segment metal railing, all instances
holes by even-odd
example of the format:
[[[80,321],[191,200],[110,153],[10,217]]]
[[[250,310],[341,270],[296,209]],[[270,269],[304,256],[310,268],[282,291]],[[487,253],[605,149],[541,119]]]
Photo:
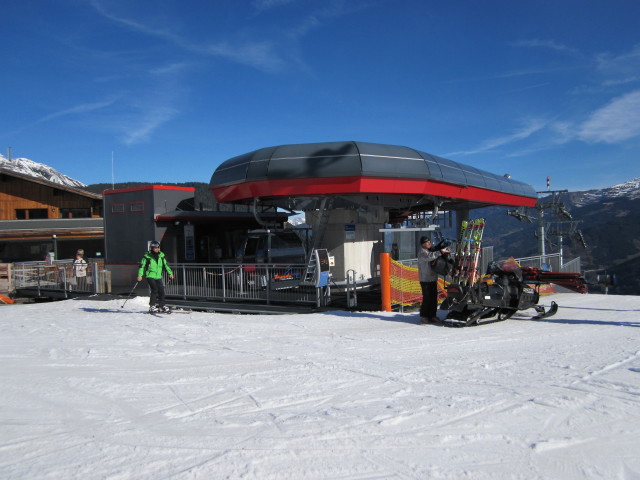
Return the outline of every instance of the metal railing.
[[[306,265],[288,265],[266,264],[249,265],[245,264],[180,264],[171,266],[175,278],[171,280],[164,274],[165,291],[167,296],[187,300],[232,302],[241,301],[254,301],[268,304],[275,303],[317,303],[315,285],[303,282]]]
[[[565,263],[562,263],[562,256],[558,253],[553,254],[548,254],[544,256],[537,256],[518,258],[515,260],[522,266],[540,268],[547,267],[554,272],[562,272],[581,273],[581,260],[579,256]]]
[[[87,260],[85,275],[78,275],[73,265],[73,260],[59,260],[50,263],[45,261],[25,262],[14,263],[12,270],[12,285],[14,290],[35,290],[40,297],[46,292],[57,292],[66,297],[71,293],[92,294],[105,292],[104,271],[104,261]]]

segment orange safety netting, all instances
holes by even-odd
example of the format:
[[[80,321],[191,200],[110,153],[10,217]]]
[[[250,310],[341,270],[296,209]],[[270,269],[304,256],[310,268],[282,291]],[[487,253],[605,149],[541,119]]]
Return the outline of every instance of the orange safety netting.
[[[418,269],[404,265],[394,260],[390,260],[390,275],[391,297],[391,303],[407,306],[414,305],[419,305],[422,301],[421,287],[419,282]],[[448,284],[441,276],[438,280],[438,303],[446,298],[446,287]]]

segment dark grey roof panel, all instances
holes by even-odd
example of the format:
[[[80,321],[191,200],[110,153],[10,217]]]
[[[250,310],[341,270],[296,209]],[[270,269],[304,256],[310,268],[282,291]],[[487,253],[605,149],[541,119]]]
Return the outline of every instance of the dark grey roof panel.
[[[424,152],[418,152],[424,160],[430,173],[430,178],[434,180],[444,181],[444,174],[442,170],[441,165],[438,161],[438,157],[428,154]]]
[[[272,154],[278,147],[268,147],[270,148],[265,148],[255,151],[247,170],[246,177],[255,180],[262,180],[268,178],[269,164]]]
[[[354,142],[334,142],[330,143],[291,145],[286,145],[275,148],[270,160],[268,170],[268,177],[276,179],[295,178],[350,176],[361,175],[361,164],[358,150]]]
[[[406,147],[357,142],[358,147],[362,161],[362,175],[367,176],[378,176],[421,179],[429,177],[430,175],[429,169],[423,158],[413,149]]]
[[[467,185],[467,179],[465,174],[458,163],[451,160],[421,152],[422,155],[426,157],[430,157],[431,161],[435,162],[439,167],[441,174],[441,178],[433,178],[436,180],[440,180],[449,183]]]
[[[226,161],[216,169],[214,176],[217,183],[222,184],[247,180],[247,170],[252,158],[256,152],[251,152],[230,159]]]
[[[459,164],[464,172],[467,180],[467,184],[471,186],[475,186],[481,188],[487,188],[486,175],[487,177],[488,173],[471,166]]]

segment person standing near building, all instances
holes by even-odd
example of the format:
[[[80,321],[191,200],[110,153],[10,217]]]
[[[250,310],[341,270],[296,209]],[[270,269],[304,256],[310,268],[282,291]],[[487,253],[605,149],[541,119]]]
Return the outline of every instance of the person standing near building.
[[[156,241],[151,241],[149,251],[145,253],[140,263],[137,280],[138,282],[142,281],[143,277],[146,278],[150,290],[149,313],[159,312],[169,313],[172,311],[165,304],[165,292],[162,277],[163,272],[167,273],[170,279],[174,278],[173,273],[166,260],[165,254],[160,251],[160,243]]]
[[[86,289],[87,285],[87,271],[88,265],[84,257],[84,249],[78,249],[74,260],[72,265],[73,271],[72,284],[76,286],[77,289],[82,290]]]
[[[432,249],[432,240],[428,237],[424,236],[420,238],[421,249],[418,254],[418,267],[419,279],[423,296],[420,311],[420,319],[421,323],[435,323],[439,321],[436,315],[437,309],[437,288],[438,274],[432,269],[432,262],[442,255],[444,251],[440,251]]]

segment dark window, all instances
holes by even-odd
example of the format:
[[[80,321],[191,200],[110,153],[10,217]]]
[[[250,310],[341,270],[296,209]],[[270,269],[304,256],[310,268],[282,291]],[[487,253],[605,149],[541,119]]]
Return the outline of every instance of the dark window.
[[[88,208],[64,208],[60,210],[59,218],[91,218],[91,210]]]
[[[134,202],[130,202],[130,212],[135,213],[143,213],[145,209],[144,201],[132,201]]]
[[[48,218],[48,209],[29,209],[28,213],[29,215],[29,219],[44,219]]]
[[[111,213],[114,214],[121,214],[125,212],[125,204],[123,203],[113,203],[111,207]]]
[[[20,220],[33,219],[44,219],[48,218],[48,211],[45,207],[45,209],[16,209],[15,211],[16,219]]]

